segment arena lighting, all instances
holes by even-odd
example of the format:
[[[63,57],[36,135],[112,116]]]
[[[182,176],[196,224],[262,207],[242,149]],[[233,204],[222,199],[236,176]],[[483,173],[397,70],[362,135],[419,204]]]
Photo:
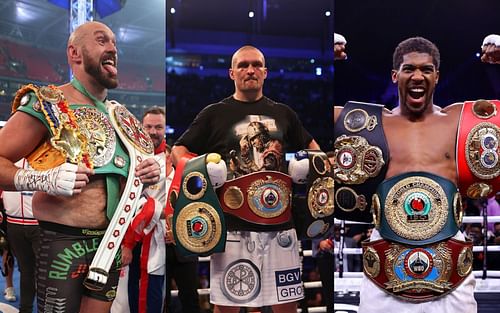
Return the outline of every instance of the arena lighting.
[[[311,60],[310,58],[310,63],[313,64],[315,63],[315,59],[313,57]]]
[[[253,11],[249,11],[248,16],[250,17],[248,18],[253,18],[255,14],[254,13]]]
[[[480,58],[481,54],[479,52],[474,55],[478,58]]]
[[[175,8],[170,8],[170,12],[171,14],[175,14],[176,12]]]
[[[16,3],[16,15],[17,21],[22,22],[33,20],[37,17],[36,16],[34,13],[27,9],[23,3]]]
[[[316,76],[321,76],[322,74],[322,69],[321,67],[317,67],[316,66],[315,71]]]
[[[168,125],[166,127],[166,134],[173,134],[175,133],[175,129]]]
[[[126,4],[126,0],[94,0],[94,4],[95,10],[101,18],[103,18],[116,12],[122,9],[125,4]],[[47,0],[51,3],[55,5],[65,9],[69,9],[70,1],[66,0]]]
[[[325,14],[325,16],[329,17],[330,15],[331,17],[331,11],[326,11]]]

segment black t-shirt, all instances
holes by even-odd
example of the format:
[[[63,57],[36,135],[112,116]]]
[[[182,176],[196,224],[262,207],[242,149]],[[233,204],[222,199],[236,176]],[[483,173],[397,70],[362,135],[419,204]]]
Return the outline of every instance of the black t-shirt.
[[[265,170],[272,170],[286,172],[285,154],[307,148],[313,138],[304,128],[296,113],[286,105],[275,102],[265,97],[255,102],[243,102],[229,97],[219,102],[208,106],[199,113],[186,131],[175,144],[184,146],[190,151],[199,155],[201,154],[215,152],[220,154],[226,162],[228,170],[228,180],[253,172]],[[251,225],[230,215],[225,214],[228,230],[259,230],[255,225]],[[266,230],[273,229],[266,226]]]

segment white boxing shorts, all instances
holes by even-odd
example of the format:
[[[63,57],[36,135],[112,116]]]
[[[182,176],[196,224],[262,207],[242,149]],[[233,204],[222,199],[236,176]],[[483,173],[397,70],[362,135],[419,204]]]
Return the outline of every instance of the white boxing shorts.
[[[225,252],[211,255],[210,274],[210,303],[222,306],[257,307],[276,305],[301,300],[304,296],[304,290],[301,278],[301,271],[298,240],[295,229],[267,232],[237,231],[228,232]]]

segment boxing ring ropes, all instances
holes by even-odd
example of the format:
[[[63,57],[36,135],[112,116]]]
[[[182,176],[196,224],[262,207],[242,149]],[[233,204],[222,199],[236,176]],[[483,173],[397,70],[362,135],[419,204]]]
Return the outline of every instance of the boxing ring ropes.
[[[334,293],[342,295],[356,295],[360,290],[362,276],[362,272],[342,272],[344,273],[334,272]],[[486,261],[483,266],[483,270],[477,270],[473,271],[476,281],[475,292],[491,293],[500,291],[500,271],[487,270],[487,257]],[[463,224],[480,223],[484,225],[491,223],[500,222],[500,216],[487,216],[486,214],[482,216],[463,216]],[[483,233],[483,245],[473,247],[473,252],[500,252],[500,245],[495,246],[486,245],[487,225]],[[343,312],[357,312],[357,306],[343,303],[334,303],[334,311],[338,313]],[[341,248],[343,249],[334,248],[334,254],[338,255],[341,249],[344,260],[347,255],[356,254],[362,255],[362,248]],[[304,289],[322,288],[321,281],[313,281],[311,282],[304,282]],[[307,312],[314,313],[326,313],[326,306],[320,306],[318,307],[309,307]],[[210,294],[210,288],[197,289],[200,296]],[[300,254],[304,257],[312,257],[312,250],[303,250]],[[199,262],[210,262],[210,257],[200,257]],[[365,224],[359,222],[345,221],[345,224]],[[172,290],[171,295],[177,298],[178,290]],[[335,219],[335,224],[342,225],[344,221]],[[342,226],[341,231],[341,242],[343,242],[344,230]],[[297,312],[302,312],[299,308]]]

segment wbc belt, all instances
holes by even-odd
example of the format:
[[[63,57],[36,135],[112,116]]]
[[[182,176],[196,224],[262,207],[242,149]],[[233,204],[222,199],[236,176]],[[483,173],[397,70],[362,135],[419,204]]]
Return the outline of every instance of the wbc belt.
[[[397,244],[382,239],[371,242],[363,241],[363,269],[366,276],[382,289],[387,292],[406,301],[419,302],[433,300],[450,292],[454,289],[471,273],[473,258],[471,241],[462,241],[451,239],[423,247],[419,247]]]
[[[389,151],[382,125],[382,115],[383,109],[382,105],[349,101],[344,107],[335,125],[334,132],[335,137],[334,148],[335,157],[334,168],[335,190],[335,218],[364,222],[372,222],[372,216],[370,212],[372,195],[375,193],[377,186],[384,180],[389,160]]]
[[[464,195],[475,199],[489,196],[500,188],[500,164],[499,160],[500,122],[500,116],[496,113],[500,105],[500,100],[478,100],[476,101],[467,101],[463,104],[457,139],[457,165],[459,189]]]
[[[276,171],[260,171],[243,176],[226,182],[219,190],[218,196],[224,212],[232,215],[251,223],[263,225],[275,225],[284,224],[290,221],[291,217],[291,190],[292,180],[290,176]]]
[[[462,208],[461,197],[455,185],[447,179],[427,172],[410,172],[398,175],[384,181],[379,187],[373,197],[372,208],[376,228],[379,229],[380,235],[385,239],[405,244],[420,246],[430,244],[450,238],[456,234],[461,224],[462,216]]]

